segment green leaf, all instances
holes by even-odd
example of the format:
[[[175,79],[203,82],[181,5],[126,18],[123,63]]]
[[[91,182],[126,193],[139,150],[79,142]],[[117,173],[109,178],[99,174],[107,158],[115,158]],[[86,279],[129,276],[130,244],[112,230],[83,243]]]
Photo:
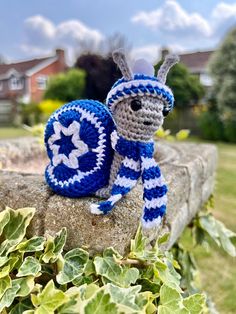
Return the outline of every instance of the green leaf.
[[[162,235],[163,236],[158,237],[157,241],[157,245],[160,246],[160,245],[166,243],[169,239],[170,235],[171,234],[167,232]]]
[[[138,278],[139,274],[139,272],[137,268],[133,268],[123,267],[117,264],[116,260],[112,257],[107,256],[105,257],[101,257],[97,256],[94,260],[95,269],[97,274],[102,276],[109,281],[114,283],[122,287],[127,287],[131,285],[129,284],[135,283]]]
[[[6,226],[10,219],[10,213],[8,208],[7,207],[4,211],[0,212],[0,237],[2,233],[5,226]]]
[[[88,301],[84,308],[84,313],[87,314],[92,314],[90,313],[97,314],[101,313],[104,314],[118,314],[118,312],[116,304],[111,301],[111,299],[110,295],[103,290],[99,290],[97,294],[90,299]]]
[[[17,293],[17,296],[21,297],[25,297],[30,294],[34,287],[34,278],[33,276],[29,276],[27,277],[20,278],[18,279],[14,279],[13,282],[20,285],[20,289]]]
[[[64,257],[64,265],[62,270],[57,276],[57,282],[60,284],[64,284],[72,281],[76,278],[82,275],[84,271],[89,258],[89,256],[88,252],[87,252],[82,249],[76,248],[66,253]]]
[[[42,260],[46,263],[52,262],[51,263],[57,262],[56,261],[61,254],[63,250],[64,246],[66,242],[67,232],[66,228],[62,228],[60,232],[58,232],[54,240],[53,237],[49,236],[46,242],[46,246],[44,255],[42,256]]]
[[[62,253],[64,246],[66,242],[67,234],[67,230],[64,226],[64,228],[62,228],[55,238],[54,243],[55,244],[54,253],[56,255],[60,255],[58,254]]]
[[[139,297],[143,299],[143,295],[139,295],[140,289],[141,291],[141,286],[135,286],[127,288],[121,288],[112,284],[107,284],[106,289],[109,293],[111,297],[111,301],[115,303],[118,306],[119,312],[126,313],[131,312],[129,313],[133,313],[133,310],[138,311],[142,310],[147,302],[143,303],[141,308],[138,304],[136,299],[139,298]]]
[[[25,311],[33,309],[32,304],[30,300],[31,299],[23,299],[22,301],[17,304],[17,305],[13,307],[9,314],[19,314],[26,313],[23,311]]]
[[[196,294],[189,296],[190,297],[184,299],[183,302],[184,306],[188,309],[189,313],[194,314],[201,314],[205,306],[205,301],[206,303],[205,296],[202,294]]]
[[[19,277],[28,276],[33,275],[31,276],[35,276],[40,272],[41,268],[41,265],[39,261],[35,258],[31,256],[27,256],[29,257],[26,257],[23,263],[20,267],[18,272],[16,276]]]
[[[0,299],[1,299],[7,289],[11,287],[11,279],[9,275],[6,275],[6,276],[0,279]]]
[[[146,249],[147,240],[143,235],[141,225],[139,225],[139,226],[136,233],[135,238],[131,240],[131,246],[130,251],[133,252],[141,252]]]
[[[25,299],[21,301],[13,307],[9,314],[19,314],[26,313],[23,311],[25,311],[33,309],[32,304],[30,300],[31,299]]]
[[[173,314],[171,313],[180,314],[190,314],[188,310],[183,306],[182,302],[182,298],[179,292],[175,289],[164,284],[161,288],[160,291],[160,304],[161,304],[158,308],[158,314]]]
[[[216,225],[219,236],[220,242],[222,247],[227,253],[233,257],[235,257],[236,255],[236,249],[232,242],[230,238],[233,236],[235,236],[235,234],[233,233],[228,229],[224,226],[224,224],[218,221],[216,221]]]
[[[180,293],[181,291],[181,290],[179,286],[180,284],[180,280],[181,276],[178,274],[173,266],[173,265],[166,257],[164,260],[165,262],[159,259],[154,265],[154,273],[155,277],[160,279],[163,283],[175,289],[177,289]]]
[[[224,224],[214,218],[212,214],[208,214],[203,216],[199,216],[198,221],[199,226],[205,231],[206,231],[211,238],[215,241],[218,246],[223,248],[228,254],[234,257],[236,256],[236,249],[234,245],[230,239],[236,236],[236,234],[231,231],[224,226]]]
[[[10,215],[10,219],[3,229],[2,235],[3,235],[5,239],[0,245],[0,255],[7,255],[9,252],[14,250],[17,245],[21,242],[24,237],[26,232],[26,228],[27,228],[35,212],[35,208],[23,208],[16,210],[15,210],[8,208],[9,213]]]
[[[55,310],[68,301],[68,298],[65,293],[60,290],[56,289],[52,280],[48,282],[48,283],[45,287],[42,292],[37,295],[31,295],[31,299],[34,306],[36,307],[35,314],[53,314]]]
[[[137,284],[141,285],[142,289],[142,292],[147,291],[152,292],[154,294],[158,293],[160,289],[160,284],[157,283],[147,278],[141,278],[137,280]]]
[[[31,252],[42,251],[44,248],[45,238],[40,236],[41,237],[35,236],[28,240],[20,243],[16,248],[16,250],[19,250],[21,252]]]
[[[0,301],[0,313],[5,307],[9,307],[13,302],[17,294],[17,293],[20,289],[20,285],[16,282],[13,279],[12,284],[12,286],[8,289],[6,291],[2,297]]]

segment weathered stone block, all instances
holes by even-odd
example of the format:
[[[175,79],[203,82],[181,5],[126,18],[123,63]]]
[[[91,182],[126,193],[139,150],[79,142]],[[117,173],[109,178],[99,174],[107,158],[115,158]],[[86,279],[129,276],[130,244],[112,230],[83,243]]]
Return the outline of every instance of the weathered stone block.
[[[7,148],[0,142],[0,159],[4,168],[17,171],[0,170],[0,211],[6,206],[14,208],[29,206],[36,208],[36,215],[29,230],[30,234],[54,234],[65,226],[68,230],[67,250],[76,246],[87,247],[92,253],[102,251],[105,247],[113,246],[121,253],[125,252],[130,244],[130,240],[135,234],[141,215],[143,204],[141,183],[125,198],[120,201],[108,216],[96,216],[89,213],[88,208],[91,203],[99,201],[95,197],[72,199],[56,195],[46,186],[43,176],[35,173],[42,173],[46,162],[45,155],[38,143],[34,139],[29,139],[29,143],[25,140],[17,143],[17,148],[15,154],[13,148],[16,142],[7,144]],[[169,187],[168,200],[168,209],[164,225],[160,229],[147,231],[150,241],[154,239],[158,233],[169,230],[171,234],[168,247],[172,245],[180,235],[185,227],[191,220],[213,191],[214,183],[214,176],[217,159],[217,152],[214,145],[185,143],[171,143],[159,142],[156,146],[156,156]],[[6,163],[2,162],[7,158],[5,154],[9,151],[10,146],[11,152]],[[25,172],[36,172],[31,174],[19,173],[19,169]],[[33,147],[31,151],[30,144]]]

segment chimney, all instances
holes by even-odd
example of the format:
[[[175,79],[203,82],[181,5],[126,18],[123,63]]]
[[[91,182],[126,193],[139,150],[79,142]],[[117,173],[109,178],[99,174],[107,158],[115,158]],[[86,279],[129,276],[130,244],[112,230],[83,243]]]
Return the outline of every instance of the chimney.
[[[65,55],[65,51],[62,49],[59,48],[55,50],[55,53],[58,59],[59,63],[59,71],[64,71],[66,70]]]
[[[161,50],[161,60],[164,60],[165,58],[169,53],[169,49],[167,47],[163,47]]]

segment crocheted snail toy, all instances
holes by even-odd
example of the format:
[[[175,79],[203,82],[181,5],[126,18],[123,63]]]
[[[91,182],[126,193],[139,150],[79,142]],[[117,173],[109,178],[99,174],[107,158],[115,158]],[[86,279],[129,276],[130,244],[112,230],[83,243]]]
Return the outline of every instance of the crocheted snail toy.
[[[165,84],[168,71],[178,60],[178,56],[168,54],[155,77],[154,73],[154,67],[143,59],[137,60],[131,70],[123,51],[119,50],[113,53],[113,59],[120,69],[123,77],[114,84],[107,96],[106,105],[94,100],[76,100],[64,105],[51,115],[45,128],[45,144],[50,162],[45,171],[46,182],[57,193],[69,197],[80,197],[96,195],[107,199],[97,204],[91,204],[90,211],[94,214],[108,214],[117,202],[133,189],[140,177],[143,185],[143,197],[144,203],[142,221],[143,227],[150,228],[159,225],[166,210],[167,198],[167,187],[159,167],[154,159],[154,142],[152,137],[155,132],[163,123],[163,119],[173,108],[174,100],[173,93]]]

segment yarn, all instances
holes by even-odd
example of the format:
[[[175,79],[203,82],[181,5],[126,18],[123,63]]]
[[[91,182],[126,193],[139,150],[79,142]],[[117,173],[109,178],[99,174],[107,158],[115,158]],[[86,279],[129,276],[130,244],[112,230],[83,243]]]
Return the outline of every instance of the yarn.
[[[45,171],[46,183],[57,193],[69,197],[78,197],[96,195],[107,199],[97,204],[92,204],[90,210],[94,214],[108,214],[119,200],[133,189],[141,177],[143,188],[143,197],[144,203],[142,221],[144,227],[151,228],[159,225],[166,211],[167,197],[167,187],[159,167],[153,157],[154,153],[154,143],[152,139],[153,134],[163,123],[164,116],[170,112],[174,104],[174,97],[172,92],[165,84],[167,72],[177,61],[177,56],[168,56],[162,65],[156,78],[154,72],[153,66],[144,60],[138,60],[131,69],[122,51],[116,51],[113,56],[123,75],[112,87],[106,99],[107,106],[97,101],[91,100],[76,100],[64,105],[49,117],[45,132],[45,144],[50,162]]]
[[[130,141],[118,135],[115,129],[112,134],[113,143],[113,147],[120,155],[124,157],[111,190],[111,195],[107,200],[100,203],[91,205],[91,212],[95,214],[106,214],[110,212],[114,206],[116,202],[120,200],[125,195],[135,186],[141,176],[144,189],[143,196],[144,204],[142,222],[143,226],[148,228],[157,226],[161,223],[161,219],[165,213],[167,201],[167,187],[159,167],[153,157],[154,149],[154,141],[144,142],[138,142]]]
[[[100,188],[108,184],[110,169],[114,152],[112,149],[110,141],[110,135],[114,128],[114,122],[111,115],[103,104],[97,101],[85,100],[78,100],[65,105],[54,113],[50,118],[47,124],[45,132],[45,140],[47,152],[50,159],[50,163],[47,167],[45,173],[46,181],[53,190],[59,194],[71,197],[80,197],[94,194]]]

